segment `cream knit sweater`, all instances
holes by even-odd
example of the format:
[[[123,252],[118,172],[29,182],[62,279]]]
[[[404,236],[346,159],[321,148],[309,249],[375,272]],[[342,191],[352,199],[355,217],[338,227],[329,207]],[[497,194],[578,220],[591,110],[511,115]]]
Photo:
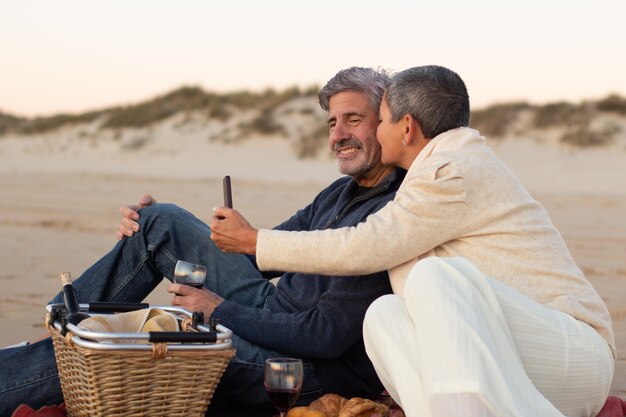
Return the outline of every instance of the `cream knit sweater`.
[[[539,303],[568,314],[592,326],[605,338],[615,355],[615,342],[608,310],[600,297],[576,265],[559,233],[543,207],[533,199],[509,170],[494,154],[477,131],[467,128],[459,128],[444,133],[431,140],[412,164],[394,200],[356,227],[312,232],[294,232],[259,230],[257,245],[257,263],[262,270],[274,270],[335,275],[358,275],[388,269],[394,293],[401,295],[408,272],[419,259],[431,256],[466,258],[487,275],[508,285]]]

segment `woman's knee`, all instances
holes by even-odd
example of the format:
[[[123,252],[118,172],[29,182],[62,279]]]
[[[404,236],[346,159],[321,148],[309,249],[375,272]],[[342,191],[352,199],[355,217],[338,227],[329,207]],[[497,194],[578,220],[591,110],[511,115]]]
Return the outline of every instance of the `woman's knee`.
[[[444,259],[437,257],[431,257],[418,261],[409,272],[405,288],[405,295],[413,297],[427,293],[437,289],[447,277],[450,271],[450,266]]]
[[[476,269],[470,262],[463,258],[451,258],[431,257],[418,261],[410,272],[405,287],[405,298],[407,302],[418,306],[425,302],[430,303],[435,302],[440,296],[449,296],[451,292],[462,289],[470,274]]]
[[[386,328],[390,320],[399,315],[403,315],[406,311],[406,307],[403,300],[398,295],[388,294],[380,297],[372,302],[365,314],[363,325],[363,331],[365,336],[370,333],[374,335],[375,337],[380,335],[380,330]]]
[[[367,311],[363,328],[363,335],[366,352],[372,361],[379,375],[383,380],[387,379],[389,369],[394,368],[400,361],[404,365],[415,362],[412,356],[418,349],[417,347],[420,339],[417,335],[414,323],[408,313],[406,304],[400,296],[394,295],[386,295],[376,300]]]
[[[365,320],[378,320],[383,317],[388,313],[386,312],[402,309],[403,302],[399,296],[392,294],[388,294],[380,297],[374,300],[370,305],[366,312],[365,316]]]

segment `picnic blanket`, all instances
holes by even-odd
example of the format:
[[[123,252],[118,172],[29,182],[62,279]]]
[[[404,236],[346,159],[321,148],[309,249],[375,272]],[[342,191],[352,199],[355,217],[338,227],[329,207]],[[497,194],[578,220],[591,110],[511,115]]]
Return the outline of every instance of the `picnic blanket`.
[[[12,416],[13,417],[65,417],[67,416],[64,404],[58,406],[44,407],[34,411],[30,406],[22,405],[16,409]],[[605,404],[597,416],[598,417],[626,417],[626,401],[616,396],[609,396]]]

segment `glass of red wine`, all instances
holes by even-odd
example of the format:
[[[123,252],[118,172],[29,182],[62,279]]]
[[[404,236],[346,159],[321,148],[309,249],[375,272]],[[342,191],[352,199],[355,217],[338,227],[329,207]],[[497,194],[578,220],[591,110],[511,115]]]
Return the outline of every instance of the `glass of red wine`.
[[[264,386],[274,407],[278,409],[280,413],[280,417],[284,417],[288,411],[296,401],[302,388],[303,374],[303,367],[301,359],[287,358],[272,358],[265,361],[264,378]]]
[[[175,266],[173,282],[188,285],[197,288],[202,288],[206,275],[206,267],[203,265],[196,264],[186,261],[178,260]]]

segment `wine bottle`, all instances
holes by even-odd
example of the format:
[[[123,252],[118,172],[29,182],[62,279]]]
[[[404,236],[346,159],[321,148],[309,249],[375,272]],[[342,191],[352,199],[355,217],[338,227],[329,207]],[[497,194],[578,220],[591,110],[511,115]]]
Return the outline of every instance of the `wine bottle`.
[[[65,306],[67,310],[67,314],[65,317],[65,323],[76,325],[86,318],[91,317],[86,313],[80,311],[79,304],[77,298],[76,292],[72,284],[71,276],[69,272],[63,272],[61,275],[63,286],[63,295]]]

